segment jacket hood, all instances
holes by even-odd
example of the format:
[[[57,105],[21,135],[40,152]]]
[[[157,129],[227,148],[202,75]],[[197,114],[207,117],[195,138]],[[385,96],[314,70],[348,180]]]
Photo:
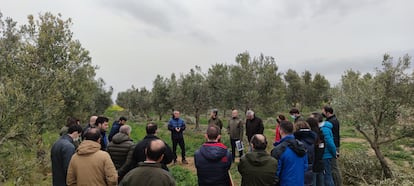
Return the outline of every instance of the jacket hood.
[[[295,139],[294,135],[288,135],[281,139],[280,144],[284,142],[286,142],[288,147],[296,154],[300,157],[303,157],[306,153],[306,148],[303,143]]]
[[[304,142],[308,144],[314,144],[316,139],[316,133],[312,131],[309,129],[300,129],[300,130],[294,133],[295,138]]]
[[[269,158],[269,154],[266,153],[266,151],[260,151],[254,150],[254,151],[245,155],[246,158],[252,165],[257,166],[263,166],[267,164],[268,164]]]
[[[324,121],[322,125],[319,126],[322,127],[328,127],[326,128],[332,129],[333,127],[332,123],[328,121]]]
[[[76,152],[79,155],[85,155],[94,153],[100,150],[101,149],[101,145],[97,142],[89,140],[84,140],[79,146]]]
[[[116,144],[120,144],[126,141],[131,141],[130,137],[127,135],[123,133],[118,133],[114,135],[112,139],[112,142]]]
[[[206,142],[200,149],[200,153],[203,157],[209,161],[218,161],[222,159],[223,157],[227,155],[227,148],[224,144],[220,143],[212,142]]]

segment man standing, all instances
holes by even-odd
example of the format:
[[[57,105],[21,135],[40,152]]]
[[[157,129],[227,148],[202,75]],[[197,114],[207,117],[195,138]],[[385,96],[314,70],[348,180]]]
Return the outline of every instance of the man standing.
[[[145,150],[150,142],[154,140],[160,140],[160,138],[156,136],[157,128],[157,124],[153,123],[148,123],[146,127],[146,131],[147,135],[136,145],[131,159],[129,159],[128,158],[126,167],[121,168],[118,172],[119,176],[122,177],[129,172],[129,171],[137,166],[139,162],[143,162],[147,159],[146,158]],[[170,147],[164,142],[165,150],[163,157],[159,163],[160,163],[162,168],[168,171],[169,170],[167,166],[174,159],[174,155]]]
[[[272,157],[266,152],[267,142],[266,137],[261,134],[257,134],[252,137],[251,142],[250,142],[253,150],[242,157],[238,166],[238,170],[242,177],[242,186],[256,185],[269,186],[273,186],[275,183],[275,177],[277,164],[277,160]]]
[[[333,108],[329,106],[325,106],[322,110],[322,114],[326,119],[326,121],[328,121],[333,125],[332,132],[336,149],[336,157],[332,159],[331,164],[332,171],[332,175],[334,182],[335,186],[341,186],[342,184],[342,180],[338,164],[337,163],[337,158],[339,158],[340,140],[340,123],[334,113]]]
[[[306,149],[303,144],[296,141],[293,132],[293,124],[288,121],[281,121],[280,126],[280,133],[282,138],[279,143],[276,143],[276,145],[272,151],[272,156],[278,160],[277,172],[276,175],[279,180],[280,186],[304,186],[305,173],[308,167]]]
[[[263,134],[264,128],[263,122],[260,118],[255,116],[255,114],[252,110],[248,110],[246,113],[246,132],[247,140],[250,141],[253,135],[256,134]]]
[[[218,117],[218,111],[217,109],[213,109],[211,112],[211,115],[209,121],[208,119],[208,124],[210,125],[214,125],[218,127],[221,131],[223,126],[223,125],[221,120]]]
[[[289,113],[292,119],[294,119],[294,123],[296,123],[298,121],[305,121],[305,119],[301,117],[301,115],[298,109],[296,108],[294,108],[290,110]]]
[[[174,179],[169,172],[161,168],[161,162],[163,158],[166,148],[165,144],[162,140],[156,139],[149,142],[145,150],[146,157],[146,161],[140,162],[138,167],[129,172],[122,180],[120,184],[121,186],[136,185],[140,185],[169,186],[175,186],[176,184]]]
[[[242,120],[238,117],[238,112],[237,110],[233,110],[232,113],[232,118],[229,120],[227,130],[230,137],[231,146],[232,150],[232,156],[234,162],[237,147],[236,149],[236,141],[240,140],[242,143],[243,139],[243,124]],[[243,150],[239,151],[239,157],[242,157],[243,155]]]
[[[75,147],[73,142],[77,140],[82,132],[82,128],[76,124],[74,125],[70,125],[68,129],[67,134],[62,135],[53,145],[51,149],[52,171],[53,186],[66,186],[66,181],[68,169],[69,164],[73,154],[75,153]]]
[[[67,177],[67,183],[69,186],[74,185],[117,185],[117,181],[118,177],[115,167],[108,153],[100,150],[100,144],[101,134],[99,129],[95,128],[90,128],[85,134],[85,139],[80,145],[76,153],[72,157],[69,166]]]
[[[131,127],[128,125],[122,125],[120,128],[119,133],[115,134],[112,141],[109,144],[107,150],[110,155],[113,162],[115,166],[118,171],[125,163],[129,155],[132,159],[132,153],[133,155],[135,145],[134,144],[131,138],[130,139]]]
[[[109,142],[111,142],[114,135],[118,133],[120,129],[121,126],[125,124],[126,124],[127,118],[123,116],[121,117],[120,117],[118,121],[114,121],[110,132],[108,138]]]
[[[219,128],[213,126],[209,126],[205,135],[207,142],[203,144],[201,148],[195,152],[194,158],[195,164],[197,170],[198,182],[199,186],[215,185],[216,186],[227,186],[231,184],[230,176],[228,172],[232,163],[232,157],[230,152],[228,152],[227,148],[223,143],[218,142],[221,137],[219,133]]]
[[[100,143],[101,145],[101,150],[106,151],[108,143],[108,140],[106,134],[107,128],[109,127],[108,123],[109,119],[107,117],[99,116],[96,120],[95,127],[99,129],[100,129],[101,137]]]
[[[188,164],[188,163],[185,158],[185,145],[184,141],[183,132],[186,128],[185,122],[180,117],[180,112],[178,111],[174,111],[173,114],[173,118],[170,119],[168,124],[168,128],[171,132],[171,136],[173,145],[174,163],[174,165],[177,161],[176,148],[177,150],[177,145],[178,143],[181,149],[182,163],[184,164]]]

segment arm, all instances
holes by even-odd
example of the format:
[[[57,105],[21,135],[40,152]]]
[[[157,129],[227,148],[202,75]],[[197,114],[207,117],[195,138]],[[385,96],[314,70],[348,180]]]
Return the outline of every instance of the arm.
[[[119,124],[114,122],[114,123],[112,127],[109,135],[108,138],[109,141],[112,141],[112,137],[118,132],[120,127]]]
[[[186,129],[186,125],[184,120],[182,120],[182,124],[181,129],[180,131],[184,131]]]
[[[219,119],[218,118],[218,123],[220,130],[223,128],[223,124],[221,120]]]
[[[116,186],[118,183],[118,175],[115,167],[108,153],[105,153],[104,168],[105,178],[107,185],[112,186]]]
[[[63,159],[64,169],[67,176],[68,173],[68,169],[70,162],[70,161],[72,157],[75,152],[75,147],[71,144],[70,144],[64,148],[63,149]],[[72,146],[69,146],[70,145]]]
[[[244,171],[245,168],[243,159],[240,159],[240,161],[237,167],[238,168],[238,172],[242,175],[243,175]]]
[[[168,123],[168,130],[173,131],[174,129],[172,121],[172,119],[170,119]]]
[[[118,172],[118,176],[122,177],[121,176],[121,175],[123,176],[131,169],[127,169],[131,164],[132,166],[133,158],[133,152],[134,154],[135,145],[131,145],[131,146],[128,153],[126,161],[121,167],[122,168],[119,168]]]
[[[230,134],[230,126],[231,120],[232,119],[228,120],[228,124],[226,130],[227,128],[227,133]]]
[[[258,128],[259,126],[258,131],[259,134],[263,134],[264,130],[264,127],[263,122],[260,118],[259,123],[259,124]]]
[[[325,143],[326,147],[324,148],[328,148],[328,150],[334,158],[335,156],[336,158],[336,148],[334,143],[332,131],[328,128],[324,127],[322,127],[322,132],[324,135],[325,139]]]
[[[123,166],[119,169],[118,174],[119,177],[124,177],[131,169],[135,168],[138,162],[137,161],[138,151],[139,147],[134,145],[134,148],[131,159],[129,159],[129,153],[127,160]]]
[[[242,125],[244,125],[241,119],[238,124],[240,132],[240,140],[243,141],[243,134],[244,126]]]
[[[173,153],[171,149],[168,145],[168,144],[164,142],[166,146],[166,150],[164,154],[164,156],[161,162],[162,163],[166,165],[170,163],[171,163],[174,158],[174,157]]]

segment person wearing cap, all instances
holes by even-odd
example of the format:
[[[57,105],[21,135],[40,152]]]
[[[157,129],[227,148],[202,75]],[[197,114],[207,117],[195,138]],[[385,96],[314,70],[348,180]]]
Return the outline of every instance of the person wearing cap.
[[[111,142],[113,137],[115,134],[119,133],[120,127],[125,124],[126,124],[127,118],[123,116],[121,116],[118,121],[114,121],[110,132],[108,138],[109,142]]]
[[[223,126],[222,122],[218,117],[218,111],[217,109],[213,109],[211,112],[211,115],[209,120],[208,121],[209,126],[212,125],[213,125],[217,126],[220,130],[221,131]]]

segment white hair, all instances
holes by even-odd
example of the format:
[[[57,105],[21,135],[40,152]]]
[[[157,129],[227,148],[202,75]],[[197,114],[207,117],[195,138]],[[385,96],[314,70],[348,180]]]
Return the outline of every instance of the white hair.
[[[129,135],[131,132],[131,127],[128,125],[122,125],[119,130],[120,133],[123,133]]]
[[[255,113],[251,110],[249,110],[246,112],[246,116],[253,116],[254,114]]]

